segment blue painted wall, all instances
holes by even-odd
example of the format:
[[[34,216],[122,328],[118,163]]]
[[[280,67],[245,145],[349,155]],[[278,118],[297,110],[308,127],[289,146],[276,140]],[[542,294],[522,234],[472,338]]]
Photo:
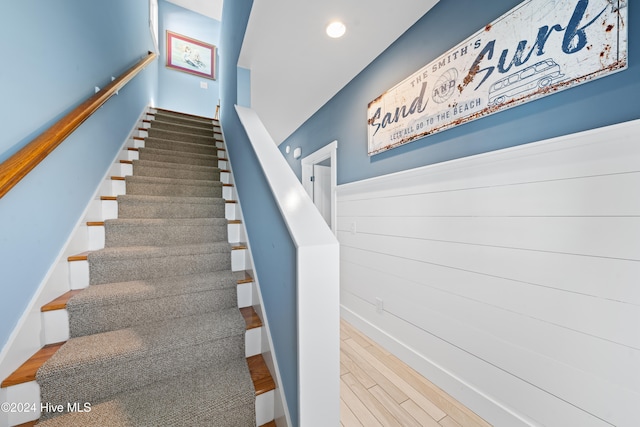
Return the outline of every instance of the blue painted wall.
[[[469,0],[440,0],[440,2],[286,140],[279,146],[294,171],[301,177],[301,162],[284,153],[285,146],[302,147],[302,158],[335,139],[339,140],[337,170],[337,177],[340,184],[540,140],[639,118],[640,106],[636,99],[640,96],[640,28],[636,25],[640,20],[640,9],[629,5],[628,33],[629,37],[629,69],[541,99],[439,133],[371,157],[367,156],[367,136],[366,111],[369,102],[518,4],[521,0],[496,0],[489,2]]]
[[[191,11],[164,0],[159,0],[159,48],[161,56],[159,67],[159,94],[157,106],[163,108],[208,117],[214,117],[219,98],[219,81],[216,69],[216,80],[179,71],[174,69],[166,68],[166,30],[216,46],[219,46],[221,22]],[[201,88],[201,83],[206,83],[207,89]]]
[[[242,67],[238,67],[238,72],[237,74],[238,78],[237,87],[238,95],[237,105],[250,108],[251,104],[251,87],[250,83],[251,75],[251,71],[248,69]]]
[[[253,0],[234,0],[224,2],[221,37],[221,79],[224,83],[221,88],[221,120],[246,225],[257,275],[259,279],[264,304],[263,308],[270,326],[275,354],[278,361],[282,383],[293,425],[298,426],[298,400],[296,302],[296,250],[244,130],[233,106],[239,102],[239,80],[237,63]]]
[[[0,136],[0,162],[6,159],[44,130],[94,93],[94,86],[102,87],[136,63],[153,47],[149,29],[148,0],[112,0],[105,2],[78,0],[58,0],[54,2],[35,0],[0,3],[0,45],[4,60],[0,72],[0,115],[4,130]],[[0,200],[0,336],[0,347],[4,345],[35,292],[68,238],[89,200],[145,106],[149,104],[157,90],[157,64],[151,64],[85,123],[22,181]]]

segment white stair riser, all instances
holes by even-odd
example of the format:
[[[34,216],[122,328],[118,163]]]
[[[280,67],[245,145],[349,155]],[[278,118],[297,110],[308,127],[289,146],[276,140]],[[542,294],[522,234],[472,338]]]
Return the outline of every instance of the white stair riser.
[[[90,251],[101,249],[105,247],[105,226],[88,226],[88,250],[92,250]]]
[[[256,293],[254,282],[245,283],[239,284],[237,288],[238,306],[241,308],[253,306],[253,301],[257,301],[257,299],[254,299],[255,291]]]
[[[262,353],[262,327],[247,330],[245,334],[245,356],[248,357],[254,356]]]
[[[247,266],[246,259],[246,254],[247,250],[244,249],[231,250],[231,265],[232,271],[242,271],[247,269],[246,264]]]
[[[247,240],[242,224],[228,224],[228,242],[243,242]]]
[[[225,184],[231,183],[230,182],[230,173],[226,172],[221,172],[220,177],[221,182]]]
[[[34,381],[29,382],[5,388],[6,394],[6,402],[10,402],[20,404],[24,407],[26,406],[28,410],[12,412],[8,413],[8,426],[14,426],[40,418],[40,390],[38,384]]]
[[[133,165],[131,164],[126,164],[118,162],[113,164],[110,170],[109,174],[112,176],[128,176],[133,174]]]
[[[256,402],[255,406],[256,412],[256,424],[260,426],[274,420],[275,396],[275,391],[271,390],[256,397]]]
[[[235,200],[235,194],[234,187],[224,186],[223,185],[222,194],[223,198],[226,200]]]
[[[57,310],[42,312],[42,317],[44,333],[44,344],[47,345],[66,341],[70,338],[69,321],[69,315],[67,309],[61,309]]]
[[[232,220],[237,218],[237,204],[235,203],[226,203],[225,208],[225,218],[229,220]]]
[[[101,220],[114,219],[118,219],[118,208],[117,201],[113,200],[101,200],[101,210],[102,216]]]
[[[138,151],[134,151],[126,149],[125,149],[120,152],[118,156],[117,161],[124,160],[138,160],[139,156],[139,155]]]
[[[125,181],[121,180],[114,180],[108,177],[103,183],[100,192],[102,195],[113,196],[122,195],[126,193],[126,185]]]
[[[85,261],[69,261],[69,281],[71,290],[75,290],[87,288],[89,285],[89,265],[88,261],[84,260]]]

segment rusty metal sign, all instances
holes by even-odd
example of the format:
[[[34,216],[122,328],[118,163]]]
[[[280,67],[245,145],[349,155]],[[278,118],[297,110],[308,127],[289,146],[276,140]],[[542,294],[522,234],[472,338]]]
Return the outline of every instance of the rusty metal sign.
[[[368,107],[368,154],[372,155],[423,137],[574,86],[627,68],[627,0],[527,0],[441,56],[371,102]]]

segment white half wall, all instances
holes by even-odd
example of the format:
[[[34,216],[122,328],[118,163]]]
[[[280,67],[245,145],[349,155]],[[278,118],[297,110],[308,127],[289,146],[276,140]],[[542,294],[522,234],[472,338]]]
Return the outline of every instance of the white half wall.
[[[640,417],[640,239],[640,120],[338,186],[338,237],[341,244],[341,302],[343,316],[495,426],[636,426]],[[383,312],[376,312],[376,299],[382,299]]]
[[[339,424],[339,374],[340,370],[339,349],[339,246],[338,242],[275,144],[255,111],[236,105],[236,110],[248,136],[296,249],[297,333],[298,385],[299,425],[313,427],[335,426]]]

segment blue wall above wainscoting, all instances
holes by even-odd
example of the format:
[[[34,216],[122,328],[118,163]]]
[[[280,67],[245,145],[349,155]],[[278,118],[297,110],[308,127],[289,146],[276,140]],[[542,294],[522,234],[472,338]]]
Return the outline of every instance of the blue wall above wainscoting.
[[[485,117],[421,139],[370,157],[367,153],[367,106],[369,102],[520,3],[520,0],[498,0],[487,2],[468,0],[439,0],[441,1],[279,146],[296,174],[301,177],[301,162],[284,151],[286,146],[302,147],[302,158],[334,140],[338,140],[337,180],[340,184],[540,140],[640,118],[640,105],[637,100],[640,95],[640,29],[633,24],[640,21],[640,10],[628,4],[628,69],[556,94]]]

